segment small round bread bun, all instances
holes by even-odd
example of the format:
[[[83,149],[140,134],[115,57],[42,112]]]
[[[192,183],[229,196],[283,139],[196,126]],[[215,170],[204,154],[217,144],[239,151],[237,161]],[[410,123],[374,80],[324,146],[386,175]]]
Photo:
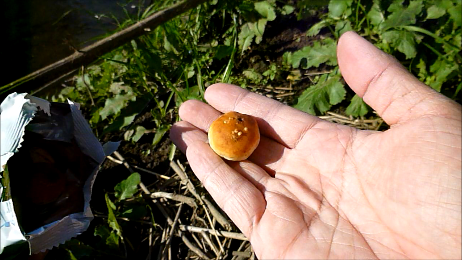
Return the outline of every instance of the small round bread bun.
[[[210,127],[208,133],[208,138],[211,148],[220,156],[228,160],[235,161],[241,161],[246,159],[251,155],[258,145],[260,140],[260,134],[257,122],[254,117],[236,112],[232,111],[222,115],[213,122]]]

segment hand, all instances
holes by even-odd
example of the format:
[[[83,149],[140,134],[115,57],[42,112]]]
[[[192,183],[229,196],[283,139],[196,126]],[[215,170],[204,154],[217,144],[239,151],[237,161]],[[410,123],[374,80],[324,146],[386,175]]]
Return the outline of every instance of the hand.
[[[232,85],[218,84],[209,87],[204,96],[210,105],[193,100],[185,102],[178,111],[182,120],[171,128],[171,138],[186,155],[192,169],[211,195],[250,241],[259,259],[287,258],[292,259],[328,259],[333,258],[350,259],[457,258],[461,259],[461,106],[421,83],[396,61],[353,32],[347,32],[338,42],[338,60],[342,74],[349,86],[391,126],[386,132],[364,131],[324,121],[272,100]],[[240,162],[224,161],[213,152],[206,142],[208,126],[222,113],[232,110],[257,117],[262,136],[260,145],[248,160]]]

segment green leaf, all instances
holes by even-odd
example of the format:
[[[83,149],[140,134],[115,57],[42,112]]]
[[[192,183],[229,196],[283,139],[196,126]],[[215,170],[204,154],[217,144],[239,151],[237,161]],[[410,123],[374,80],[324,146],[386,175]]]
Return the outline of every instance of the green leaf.
[[[125,107],[129,100],[134,101],[137,99],[133,93],[129,94],[129,93],[126,94],[119,94],[112,98],[107,99],[103,108],[99,113],[101,117],[103,120],[107,118],[109,116],[117,114]]]
[[[151,95],[143,95],[138,97],[135,102],[129,102],[125,108],[121,112],[114,120],[114,121],[103,130],[102,135],[111,132],[120,130],[126,126],[130,125],[138,114],[145,108],[151,99]]]
[[[266,25],[267,21],[266,19],[259,19],[255,25],[256,26],[251,26],[252,29],[256,37],[255,38],[255,43],[258,44],[261,42]]]
[[[337,65],[336,48],[336,42],[331,38],[327,38],[321,41],[323,42],[317,41],[314,42],[313,46],[307,46],[291,54],[285,55],[284,60],[294,68],[298,68],[302,64],[302,69],[307,69],[313,67],[319,67],[320,64],[325,63],[328,65],[334,66]],[[306,58],[306,65],[301,62]]]
[[[61,244],[59,247],[64,249],[68,252],[71,252],[73,256],[77,259],[86,259],[86,257],[95,256],[96,250],[92,247],[88,245],[83,244],[82,242],[74,238],[65,242],[65,244]]]
[[[99,225],[95,227],[94,236],[98,236],[102,238],[104,241],[105,245],[107,245],[110,249],[114,250],[118,250],[119,248],[119,237],[115,232],[111,232],[107,226],[105,225]]]
[[[428,74],[426,67],[426,65],[425,61],[421,58],[420,58],[419,62],[416,66],[417,69],[419,69],[418,76],[420,81],[425,82],[426,78],[427,78]]]
[[[423,5],[422,0],[417,0],[415,1],[411,1],[407,7],[403,7],[402,2],[404,1],[399,1],[395,2],[389,6],[388,11],[391,13],[383,24],[383,29],[387,29],[399,26],[411,25],[416,23],[416,16],[422,11]]]
[[[285,58],[288,64],[290,64],[293,68],[297,68],[299,67],[302,60],[307,58],[311,49],[311,46],[306,46],[301,49],[293,53],[287,52],[285,54]]]
[[[410,59],[415,57],[417,53],[417,51],[415,47],[415,41],[414,34],[415,33],[404,30],[391,30],[391,31],[384,32],[382,36],[384,41],[388,42],[391,46],[395,48],[399,51],[406,55],[406,59]]]
[[[232,46],[221,45],[217,47],[217,50],[214,57],[220,60],[226,57],[231,55],[233,51],[234,47]]]
[[[105,197],[106,203],[108,211],[108,221],[107,219],[109,226],[113,229],[111,230],[115,231],[118,236],[121,237],[121,229],[119,225],[115,216],[114,211],[116,208],[114,204],[109,198],[108,194],[106,192]]]
[[[430,77],[430,79],[429,77],[425,83],[437,91],[440,92],[443,84],[451,73],[459,70],[459,66],[455,63],[451,63],[447,62],[444,58],[438,58],[435,62],[435,63],[430,66],[430,72],[434,74]]]
[[[367,15],[367,17],[370,21],[372,25],[378,26],[379,25],[385,21],[385,17],[379,5],[380,4],[374,3]]]
[[[153,146],[157,145],[165,134],[170,128],[170,125],[163,125],[157,129],[154,137],[152,143]]]
[[[323,20],[315,24],[307,31],[306,35],[309,36],[314,36],[318,34],[319,34],[320,30],[328,25],[326,20]]]
[[[350,104],[347,108],[345,112],[346,112],[346,114],[357,117],[359,116],[363,116],[368,113],[369,110],[367,105],[364,102],[362,98],[357,95],[355,95],[351,100]]]
[[[353,0],[343,0],[339,1],[333,0],[335,1],[330,0],[328,7],[329,11],[328,16],[331,18],[338,19],[345,15],[345,16],[349,16],[352,12],[351,7]]]
[[[337,37],[339,37],[344,33],[348,31],[349,31],[353,30],[351,24],[351,22],[347,20],[342,20],[337,22],[335,28],[335,32],[337,33]]]
[[[448,13],[449,13],[451,17],[454,22],[454,27],[455,29],[461,26],[462,22],[462,12],[460,11],[462,8],[462,6],[459,2],[457,5],[452,8],[448,9]]]
[[[436,5],[433,5],[427,9],[427,17],[424,19],[437,19],[444,15],[446,12],[447,11],[443,8]]]
[[[252,82],[256,84],[259,84],[263,78],[263,76],[259,73],[253,69],[248,69],[244,71],[243,70],[243,75]]]
[[[115,191],[115,196],[119,201],[122,200],[133,197],[133,196],[138,190],[138,184],[139,186],[141,180],[140,177],[139,173],[135,172],[134,171],[127,179],[122,181],[116,185],[114,189]]]
[[[331,105],[334,105],[339,103],[344,99],[346,92],[343,85],[340,81],[340,75],[333,75],[324,74],[319,78],[318,82],[314,85],[305,90],[300,96],[297,103],[294,107],[300,110],[311,114],[316,116],[316,110],[323,113],[330,109]]]
[[[254,5],[255,9],[261,16],[265,18],[269,21],[271,21],[275,20],[276,16],[276,14],[273,6],[267,1],[262,1],[260,2],[256,2]]]
[[[337,65],[336,46],[336,42],[331,38],[327,38],[322,41],[322,45],[319,41],[316,41],[309,51],[307,57],[307,66],[303,69],[307,69],[311,67],[319,67],[320,64],[325,63],[333,66]]]
[[[293,13],[293,12],[295,9],[296,8],[290,5],[284,5],[282,9],[282,13],[283,15],[287,15]]]
[[[134,142],[138,142],[141,137],[145,134],[146,130],[147,129],[142,126],[137,126],[135,130],[134,134],[131,138],[132,141]]]
[[[252,28],[250,27],[255,26],[254,23],[252,23],[248,22],[241,27],[241,30],[238,36],[238,44],[241,50],[241,54],[243,54],[250,46],[255,36],[255,34]]]

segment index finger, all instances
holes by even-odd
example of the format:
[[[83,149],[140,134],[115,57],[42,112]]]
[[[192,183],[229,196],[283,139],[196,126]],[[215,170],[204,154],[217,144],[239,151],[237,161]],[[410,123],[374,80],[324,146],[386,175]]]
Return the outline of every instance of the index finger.
[[[253,93],[234,85],[221,83],[209,86],[205,93],[205,100],[216,109],[222,112],[235,111],[256,117],[262,134],[273,139],[289,148],[294,148],[307,131],[319,123],[323,121],[316,117],[290,107],[269,98]]]

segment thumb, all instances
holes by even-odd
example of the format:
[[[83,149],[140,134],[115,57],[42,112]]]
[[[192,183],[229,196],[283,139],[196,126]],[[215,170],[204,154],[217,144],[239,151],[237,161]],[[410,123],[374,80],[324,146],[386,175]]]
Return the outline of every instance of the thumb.
[[[354,32],[345,32],[339,40],[337,48],[338,63],[343,76],[348,85],[369,105],[390,125],[401,123],[426,115],[438,115],[454,117],[460,113],[460,108],[455,102],[435,91],[421,82],[411,74],[395,59],[377,48]]]

